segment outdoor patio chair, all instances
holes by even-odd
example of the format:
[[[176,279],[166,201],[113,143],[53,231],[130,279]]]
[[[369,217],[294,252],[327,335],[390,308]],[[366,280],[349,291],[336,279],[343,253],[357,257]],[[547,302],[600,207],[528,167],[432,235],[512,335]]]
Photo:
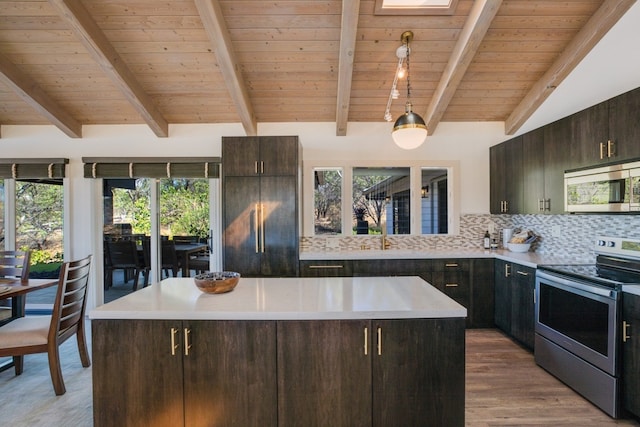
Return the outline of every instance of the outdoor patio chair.
[[[27,316],[18,318],[0,327],[0,357],[13,356],[16,375],[21,375],[23,371],[23,359],[25,354],[48,353],[50,373],[56,395],[63,395],[66,391],[60,365],[59,346],[71,336],[76,335],[81,362],[83,367],[90,367],[90,359],[86,343],[84,318],[86,305],[87,286],[92,256],[90,255],[80,260],[63,263],[60,271],[54,305],[51,316]]]
[[[0,282],[7,280],[14,281],[19,280],[23,283],[28,281],[30,266],[30,251],[0,251]],[[0,320],[9,318],[12,314],[11,305],[11,300],[5,299],[0,301]],[[24,305],[25,298],[23,298],[22,300]]]
[[[129,273],[132,273],[133,283],[132,287],[133,291],[137,290],[138,282],[141,272],[147,272],[143,260],[139,255],[135,241],[129,240],[120,240],[118,241],[104,241],[105,259],[105,279],[104,288],[107,289],[113,285],[113,272],[116,270],[123,270],[125,283],[129,281]],[[149,276],[145,273],[145,287]]]

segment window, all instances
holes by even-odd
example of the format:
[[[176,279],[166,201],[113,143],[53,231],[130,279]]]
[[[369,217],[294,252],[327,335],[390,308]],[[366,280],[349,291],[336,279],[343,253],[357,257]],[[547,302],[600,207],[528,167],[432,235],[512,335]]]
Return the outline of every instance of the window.
[[[316,168],[314,172],[314,231],[316,235],[331,235],[340,234],[342,229],[342,178],[343,174],[341,169],[323,168]]]
[[[459,225],[458,198],[458,161],[387,161],[385,165],[364,165],[333,164],[329,161],[305,164],[305,176],[313,179],[305,178],[303,192],[303,227],[305,236],[340,235],[380,235],[384,229],[390,235],[457,234]]]

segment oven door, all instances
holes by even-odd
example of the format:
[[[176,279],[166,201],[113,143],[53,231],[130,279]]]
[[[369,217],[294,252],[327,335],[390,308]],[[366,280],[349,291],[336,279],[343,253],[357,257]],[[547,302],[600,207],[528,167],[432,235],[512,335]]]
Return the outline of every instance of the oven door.
[[[539,334],[579,357],[613,376],[618,376],[618,343],[618,313],[619,291],[569,278],[561,277],[538,270],[536,277],[536,291],[535,331]]]

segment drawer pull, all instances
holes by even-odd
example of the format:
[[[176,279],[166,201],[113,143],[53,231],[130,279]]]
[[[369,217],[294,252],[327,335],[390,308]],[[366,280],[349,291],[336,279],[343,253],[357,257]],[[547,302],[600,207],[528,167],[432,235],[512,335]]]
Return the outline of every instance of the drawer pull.
[[[340,268],[344,268],[344,266],[342,265],[311,265],[307,267],[310,269],[329,269]]]
[[[364,355],[368,355],[368,329],[366,326],[364,329]]]
[[[515,272],[518,272],[516,273],[524,276],[528,276],[529,274],[529,273],[522,271],[518,270]]]
[[[176,336],[178,333],[178,329],[176,328],[172,328],[170,329],[171,347],[171,355],[174,356],[176,355],[176,350],[177,350],[179,346],[180,345],[176,343]]]
[[[381,327],[378,327],[377,330],[377,352],[379,356],[382,355],[382,338]]]
[[[188,328],[184,328],[184,354],[185,356],[189,356],[189,350],[190,350],[192,346],[189,339],[190,338],[191,330]]]
[[[458,267],[458,263],[447,263],[446,262],[445,267]]]
[[[449,283],[445,284],[445,287],[458,287],[458,284],[456,283]]]

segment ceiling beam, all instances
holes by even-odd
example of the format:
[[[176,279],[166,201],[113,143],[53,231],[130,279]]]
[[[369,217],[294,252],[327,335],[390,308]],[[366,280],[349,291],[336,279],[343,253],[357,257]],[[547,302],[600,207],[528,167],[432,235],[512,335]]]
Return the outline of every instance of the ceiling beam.
[[[26,74],[15,66],[8,58],[0,53],[0,82],[5,84],[30,106],[40,113],[61,130],[68,136],[72,138],[82,138],[82,124],[77,121],[54,101],[49,96],[39,85]]]
[[[217,0],[194,0],[206,32],[211,43],[221,72],[224,78],[227,88],[236,108],[245,131],[248,136],[257,136],[257,124],[254,112],[250,102],[247,89],[242,78],[239,65],[237,61],[229,33],[225,23],[221,8]]]
[[[620,1],[605,1],[573,39],[541,78],[533,86],[510,115],[505,122],[505,134],[512,135],[521,127],[549,96],[552,92],[571,72],[602,38],[619,20],[635,2],[635,0],[622,0]]]
[[[342,1],[342,8],[339,60],[336,113],[336,136],[346,136],[351,92],[353,68],[359,12],[360,0],[354,0],[350,1]]]
[[[159,137],[168,137],[168,123],[122,59],[80,1],[74,0],[49,0],[49,2],[58,13],[66,22],[104,72],[115,84],[152,130]]]
[[[469,66],[485,36],[503,0],[483,0],[475,1],[451,55],[425,114],[424,118],[429,134],[434,133]]]

